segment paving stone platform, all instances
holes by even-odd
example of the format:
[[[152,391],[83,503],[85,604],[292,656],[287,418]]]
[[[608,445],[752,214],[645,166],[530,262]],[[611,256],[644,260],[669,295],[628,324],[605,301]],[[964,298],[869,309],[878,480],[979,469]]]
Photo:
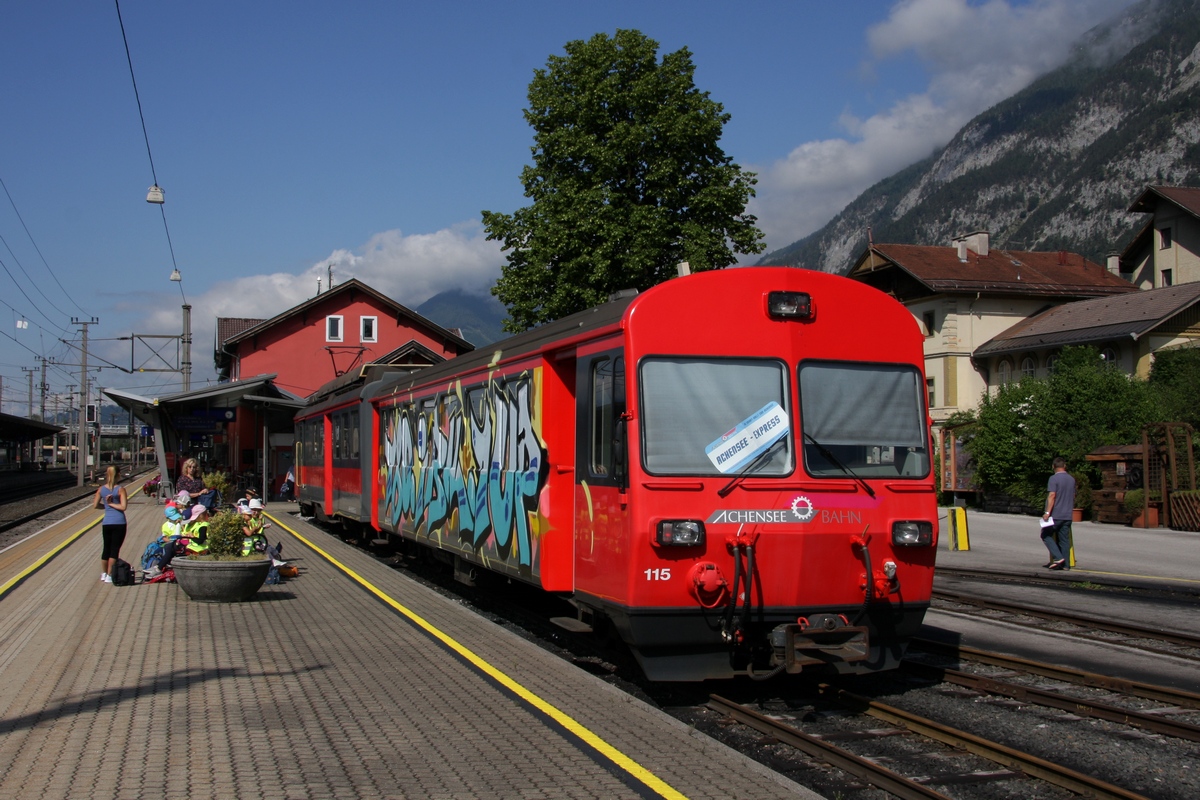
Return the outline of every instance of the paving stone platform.
[[[399,574],[335,538],[282,513],[271,532],[301,575],[239,604],[192,603],[173,583],[117,587],[101,584],[99,513],[89,509],[0,552],[0,798],[655,798],[818,798],[814,794]],[[162,522],[162,508],[135,494],[123,557],[135,563]]]

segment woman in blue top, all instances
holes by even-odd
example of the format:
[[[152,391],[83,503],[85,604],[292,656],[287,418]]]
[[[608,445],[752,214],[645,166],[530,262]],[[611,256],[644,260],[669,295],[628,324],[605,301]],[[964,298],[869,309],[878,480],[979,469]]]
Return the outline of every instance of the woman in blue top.
[[[128,500],[125,487],[117,485],[117,470],[115,466],[109,466],[106,475],[106,483],[97,489],[94,502],[95,509],[104,509],[104,516],[102,522],[102,536],[103,542],[101,559],[105,570],[101,576],[101,582],[111,584],[120,548],[125,538],[127,529],[126,511]]]

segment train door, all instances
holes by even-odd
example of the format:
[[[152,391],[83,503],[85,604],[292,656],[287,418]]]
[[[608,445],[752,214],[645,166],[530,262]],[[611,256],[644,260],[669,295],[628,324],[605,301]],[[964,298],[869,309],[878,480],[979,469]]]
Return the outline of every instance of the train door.
[[[626,425],[625,362],[622,349],[616,349],[578,357],[576,375],[577,428],[575,528],[576,590],[603,597],[622,596],[623,570],[612,568],[628,559],[627,506],[628,471]]]

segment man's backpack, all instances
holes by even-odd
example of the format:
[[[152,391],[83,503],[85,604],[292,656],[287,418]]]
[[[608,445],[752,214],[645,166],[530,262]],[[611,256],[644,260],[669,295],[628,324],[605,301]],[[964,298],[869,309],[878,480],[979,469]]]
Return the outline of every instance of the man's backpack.
[[[135,584],[134,574],[130,564],[123,560],[117,559],[113,572],[112,579],[112,584],[120,586],[127,586]]]

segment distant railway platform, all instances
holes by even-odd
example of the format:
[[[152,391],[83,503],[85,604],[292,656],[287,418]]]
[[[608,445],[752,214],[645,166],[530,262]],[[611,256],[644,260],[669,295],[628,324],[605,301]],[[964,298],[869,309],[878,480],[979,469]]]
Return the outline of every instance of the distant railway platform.
[[[0,552],[0,797],[88,798],[647,798],[817,798],[814,794],[390,569],[368,555],[294,518],[271,512],[287,505],[267,504],[284,557],[300,569],[299,577],[263,589],[245,604],[192,603],[174,583],[115,587],[99,582],[100,512],[85,510]],[[159,530],[163,508],[133,491],[123,557],[134,564]]]
[[[1027,572],[1064,581],[1118,582],[1133,586],[1171,590],[1200,594],[1200,533],[1162,528],[1142,528],[1086,521],[1072,523],[1073,568],[1066,572],[1056,573],[1043,569],[1049,554],[1040,537],[1039,517],[968,510],[969,550],[950,550],[951,534],[943,507],[936,566],[989,570],[1000,572]]]

